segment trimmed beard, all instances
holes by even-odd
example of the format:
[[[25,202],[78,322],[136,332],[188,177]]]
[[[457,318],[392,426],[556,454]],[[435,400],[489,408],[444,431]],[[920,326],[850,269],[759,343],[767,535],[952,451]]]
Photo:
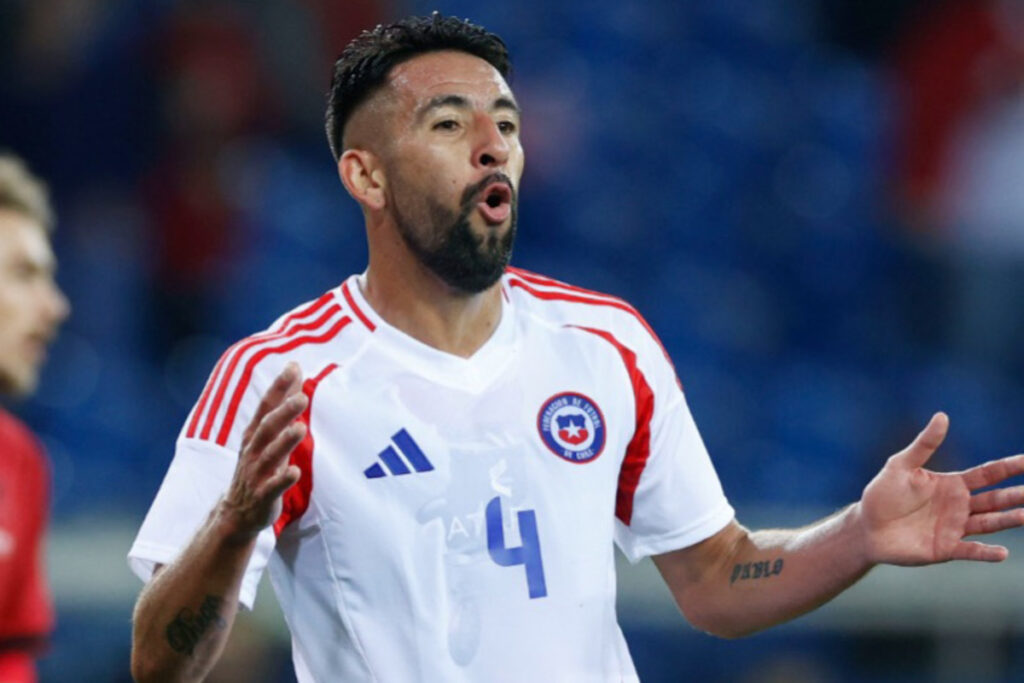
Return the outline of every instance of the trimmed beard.
[[[465,189],[461,197],[459,213],[455,214],[432,198],[426,198],[428,221],[423,221],[434,227],[448,225],[447,229],[436,234],[433,240],[418,234],[413,222],[406,219],[396,205],[395,218],[399,234],[418,260],[449,286],[467,294],[477,294],[489,288],[500,279],[510,260],[516,232],[517,216],[517,198],[513,188],[510,203],[509,227],[502,236],[489,232],[481,236],[475,235],[468,220],[476,208],[478,195],[489,184],[502,181],[513,187],[511,179],[498,172]]]

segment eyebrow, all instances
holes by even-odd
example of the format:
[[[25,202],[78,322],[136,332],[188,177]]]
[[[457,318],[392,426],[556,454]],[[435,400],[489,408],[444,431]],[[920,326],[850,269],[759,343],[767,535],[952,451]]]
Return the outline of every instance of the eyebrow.
[[[454,107],[460,109],[467,109],[471,108],[470,101],[464,96],[452,94],[436,96],[421,107],[417,113],[417,119],[421,120],[427,116],[430,112],[436,109],[448,106]],[[507,110],[511,111],[517,115],[521,115],[521,110],[517,103],[510,98],[503,96],[496,99],[491,105],[490,111]]]

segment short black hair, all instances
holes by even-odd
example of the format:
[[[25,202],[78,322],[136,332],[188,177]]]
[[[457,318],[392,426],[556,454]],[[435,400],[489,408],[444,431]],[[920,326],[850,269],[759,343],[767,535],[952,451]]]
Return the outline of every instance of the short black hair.
[[[446,17],[435,11],[431,16],[410,16],[389,25],[378,25],[374,29],[365,31],[347,45],[335,63],[326,112],[326,132],[332,153],[337,161],[342,154],[344,129],[354,110],[383,84],[394,66],[421,54],[445,50],[461,51],[485,60],[507,79],[511,70],[508,50],[501,38],[468,20]]]

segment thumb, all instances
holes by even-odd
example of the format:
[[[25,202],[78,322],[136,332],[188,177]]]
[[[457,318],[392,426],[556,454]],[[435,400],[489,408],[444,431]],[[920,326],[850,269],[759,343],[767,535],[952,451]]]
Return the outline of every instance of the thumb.
[[[945,413],[939,412],[934,415],[926,426],[906,448],[893,456],[893,461],[902,467],[909,469],[919,468],[926,464],[932,455],[943,442],[948,431],[949,419]]]

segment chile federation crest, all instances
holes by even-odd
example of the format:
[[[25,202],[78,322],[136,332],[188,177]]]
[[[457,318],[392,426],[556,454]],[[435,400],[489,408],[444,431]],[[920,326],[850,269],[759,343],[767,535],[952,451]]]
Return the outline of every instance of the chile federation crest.
[[[538,414],[538,430],[542,440],[551,452],[563,459],[576,464],[587,463],[597,458],[603,450],[605,443],[605,426],[603,416],[596,403],[582,394],[570,392],[563,392],[551,397],[542,406]]]

